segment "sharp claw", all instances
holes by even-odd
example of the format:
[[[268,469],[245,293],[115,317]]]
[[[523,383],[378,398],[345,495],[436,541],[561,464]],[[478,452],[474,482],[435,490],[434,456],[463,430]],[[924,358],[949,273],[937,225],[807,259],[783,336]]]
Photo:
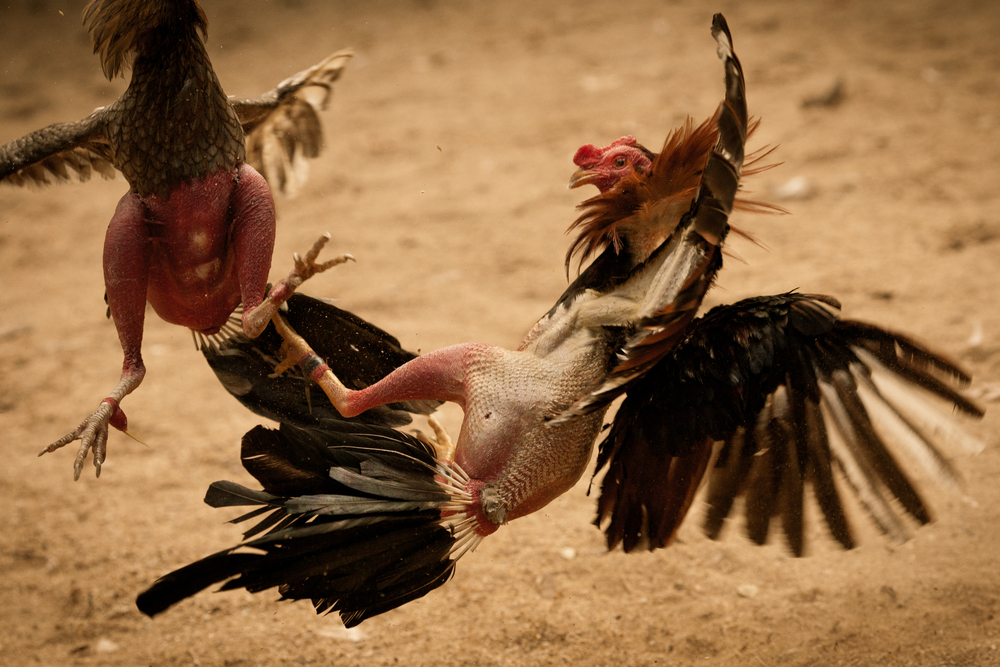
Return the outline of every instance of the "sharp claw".
[[[312,246],[304,258],[299,253],[293,253],[294,269],[282,280],[273,286],[260,306],[243,314],[243,330],[249,337],[254,338],[261,334],[268,322],[300,285],[316,274],[348,261],[356,261],[352,254],[344,254],[321,264],[315,262],[322,249],[332,238],[329,233],[324,233]]]
[[[101,449],[95,447],[93,457],[93,462],[95,469],[95,475],[98,479],[101,473],[103,461],[104,461],[106,454],[98,449]]]
[[[89,452],[93,454],[96,476],[100,477],[103,462],[106,458],[107,442],[109,431],[109,423],[112,419],[113,414],[110,408],[105,407],[106,400],[99,408],[86,419],[74,430],[40,451],[39,456],[53,452],[76,440],[80,440],[80,445],[74,461],[74,482],[80,478],[84,463]],[[121,413],[121,421],[125,423],[124,413]]]
[[[84,440],[78,452],[74,465],[74,481],[78,481],[82,471],[83,464],[86,458],[87,453],[90,448],[90,443]]]

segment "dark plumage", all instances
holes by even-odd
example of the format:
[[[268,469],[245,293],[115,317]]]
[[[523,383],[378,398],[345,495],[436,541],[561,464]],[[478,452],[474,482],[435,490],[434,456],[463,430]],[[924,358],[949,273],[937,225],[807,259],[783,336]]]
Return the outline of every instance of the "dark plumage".
[[[854,543],[840,500],[844,481],[880,527],[896,540],[905,538],[904,512],[923,522],[930,513],[893,456],[920,463],[947,484],[958,477],[933,442],[970,440],[920,394],[929,393],[971,415],[983,413],[951,388],[969,378],[951,362],[905,337],[873,325],[838,319],[839,304],[829,297],[793,293],[749,299],[694,318],[722,262],[722,250],[742,171],[747,122],[743,75],[725,19],[716,14],[712,29],[725,70],[726,95],[714,120],[717,132],[690,198],[680,207],[671,188],[642,190],[638,207],[626,209],[627,220],[612,224],[621,245],[608,235],[595,247],[598,257],[527,334],[517,351],[476,343],[457,344],[409,360],[375,383],[360,389],[348,371],[332,371],[309,347],[311,334],[325,347],[338,333],[316,330],[302,338],[309,316],[292,328],[276,317],[290,360],[303,366],[345,418],[356,418],[379,406],[414,400],[452,401],[462,407],[465,419],[455,447],[439,432],[433,453],[436,475],[419,467],[385,473],[378,463],[352,468],[354,475],[316,454],[332,479],[351,488],[335,492],[374,511],[353,524],[350,542],[338,536],[320,547],[310,531],[279,533],[281,544],[249,542],[268,553],[246,561],[231,549],[168,576],[140,598],[140,608],[152,614],[209,583],[236,576],[227,586],[259,590],[275,584],[285,597],[310,597],[319,609],[339,609],[348,624],[422,594],[442,582],[459,556],[508,522],[543,508],[582,478],[601,433],[598,470],[605,469],[596,523],[606,531],[608,548],[653,549],[667,546],[686,516],[702,481],[709,478],[708,534],[716,536],[736,497],[744,496],[750,535],[765,541],[772,518],[779,516],[793,553],[803,554],[802,507],[806,487],[812,486],[833,536],[847,548]],[[295,474],[296,484],[282,484],[276,522],[300,503],[311,511],[342,510],[343,498],[317,500],[316,474]],[[383,570],[384,588],[371,586],[371,562],[355,560],[376,541],[382,541],[402,554]],[[378,461],[385,435],[358,429],[358,450]],[[317,447],[337,448],[341,434],[359,427],[345,422],[336,433],[316,428]],[[608,430],[602,424],[612,400],[626,395]],[[295,439],[282,441],[286,453],[306,446]],[[275,481],[251,470],[269,491]]]
[[[208,363],[227,390],[250,410],[266,418],[307,428],[323,427],[330,422],[344,419],[298,365],[284,366],[275,373],[283,355],[281,348],[284,341],[270,324],[258,338],[249,339],[234,327],[217,336],[200,338],[199,345]],[[342,377],[349,378],[353,387],[359,389],[375,383],[417,355],[400,347],[398,340],[381,329],[349,312],[313,297],[295,294],[286,303],[281,312],[283,317],[312,344],[317,354]],[[411,422],[410,413],[431,414],[441,402],[417,401],[380,406],[355,418],[359,421],[390,426],[401,426]]]
[[[717,537],[736,497],[745,495],[749,536],[759,544],[766,542],[771,516],[780,516],[790,550],[797,555],[804,553],[802,504],[805,487],[811,484],[832,536],[848,549],[855,543],[834,482],[832,464],[834,458],[882,531],[899,540],[907,534],[890,499],[898,499],[904,511],[922,524],[930,520],[930,513],[873,425],[865,405],[895,413],[931,460],[930,470],[939,478],[956,482],[957,473],[933,444],[932,434],[918,424],[905,405],[891,405],[878,388],[895,377],[920,386],[974,417],[983,412],[942,380],[968,382],[969,377],[954,364],[907,337],[870,324],[837,318],[837,300],[819,295],[788,294],[749,299],[714,309],[692,324],[684,339],[634,386],[619,409],[611,429],[600,446],[596,471],[609,467],[602,483],[597,522],[605,527],[609,549],[622,542],[625,550],[662,548],[671,541],[702,478],[717,456],[716,468],[709,473],[707,534]],[[847,451],[831,449],[827,428],[836,428],[847,444]],[[832,423],[824,422],[823,410],[832,414]]]
[[[207,19],[197,0],[91,0],[83,15],[106,76],[111,79],[131,67],[129,86],[120,98],[77,122],[54,124],[0,146],[0,182],[18,185],[89,178],[93,171],[110,178],[120,170],[130,187],[118,204],[105,235],[104,271],[108,311],[115,323],[124,358],[119,384],[78,427],[44,449],[42,455],[80,439],[73,470],[76,479],[90,450],[98,476],[105,456],[109,426],[128,432],[121,401],[139,386],[146,374],[141,349],[147,302],[163,320],[209,335],[220,330],[241,302],[243,331],[252,339],[262,331],[279,305],[308,277],[345,259],[316,264],[316,256],[326,239],[321,239],[303,262],[265,294],[275,235],[275,212],[270,187],[291,192],[296,187],[295,165],[318,154],[323,134],[317,112],[325,106],[332,86],[352,54],[341,51],[291,77],[257,100],[228,99],[215,74],[205,46]],[[311,89],[322,93],[312,102],[299,94]]]
[[[276,587],[284,599],[311,599],[318,613],[338,612],[348,628],[423,595],[446,582],[455,570],[449,554],[461,543],[451,529],[442,524],[441,512],[453,499],[434,477],[440,472],[431,448],[410,436],[385,427],[342,421],[317,430],[302,430],[284,423],[278,431],[257,427],[244,436],[242,450],[243,465],[262,484],[264,491],[254,491],[230,482],[215,482],[204,499],[212,507],[258,506],[233,522],[263,518],[244,533],[245,542],[164,576],[136,599],[139,610],[151,616],[212,584],[230,579],[220,590],[244,588],[253,593]]]

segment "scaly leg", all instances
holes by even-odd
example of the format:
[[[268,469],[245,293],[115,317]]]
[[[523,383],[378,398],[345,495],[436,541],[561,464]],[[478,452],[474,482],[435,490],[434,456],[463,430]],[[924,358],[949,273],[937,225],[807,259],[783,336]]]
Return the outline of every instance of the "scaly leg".
[[[146,373],[141,354],[149,260],[146,210],[136,194],[130,192],[121,199],[107,231],[104,249],[104,272],[109,306],[124,354],[121,380],[98,408],[75,429],[41,451],[39,456],[52,452],[78,439],[81,443],[74,464],[74,479],[78,479],[88,452],[92,451],[96,475],[100,476],[102,464],[105,460],[109,425],[127,433],[127,420],[119,405],[122,399],[138,387]]]
[[[350,390],[336,377],[323,360],[314,352],[305,339],[296,332],[281,315],[276,313],[272,319],[276,330],[283,339],[282,350],[284,358],[275,369],[275,373],[280,373],[292,366],[299,365],[307,376],[319,385],[336,409],[344,416],[347,409],[346,400]]]
[[[144,373],[144,369],[139,373],[123,374],[121,380],[99,407],[74,430],[41,451],[39,456],[52,452],[78,439],[82,441],[74,463],[74,481],[79,479],[83,464],[89,451],[93,450],[93,461],[96,471],[96,476],[100,477],[102,464],[106,458],[108,431],[109,424],[131,436],[127,429],[127,419],[119,404],[122,398],[132,392],[141,382]]]
[[[282,347],[285,357],[276,370],[280,371],[292,365],[298,364],[307,376],[319,385],[342,416],[350,418],[374,407],[390,403],[417,400],[431,400],[452,401],[464,406],[466,397],[466,362],[470,354],[487,346],[475,343],[455,345],[420,356],[400,366],[380,381],[361,390],[348,389],[332,372],[323,359],[313,351],[309,344],[277,313],[272,320],[278,333],[285,340]]]
[[[251,338],[259,336],[274,317],[280,307],[304,281],[316,274],[355,259],[351,254],[344,254],[322,263],[315,262],[319,254],[331,237],[327,232],[317,240],[303,259],[297,252],[293,256],[295,267],[285,278],[274,285],[265,299],[256,307],[244,310],[243,319],[244,332]]]

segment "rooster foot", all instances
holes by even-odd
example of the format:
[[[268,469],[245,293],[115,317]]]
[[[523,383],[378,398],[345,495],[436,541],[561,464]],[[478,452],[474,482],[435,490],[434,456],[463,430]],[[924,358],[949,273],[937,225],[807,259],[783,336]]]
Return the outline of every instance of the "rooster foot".
[[[296,253],[292,254],[295,267],[284,282],[295,288],[302,284],[306,280],[316,274],[348,261],[355,261],[353,255],[345,253],[328,261],[319,264],[315,263],[318,255],[331,238],[330,233],[325,233],[316,241],[306,254],[304,259]]]
[[[328,243],[331,237],[329,233],[324,233],[312,246],[303,258],[297,253],[293,253],[294,268],[287,277],[272,287],[268,297],[275,306],[279,306],[289,298],[296,288],[314,275],[325,271],[333,267],[355,259],[351,254],[344,254],[322,263],[316,263],[317,259],[324,246]]]
[[[450,436],[439,421],[432,414],[426,417],[429,426],[433,431],[433,435],[428,435],[418,430],[415,431],[415,436],[422,442],[430,446],[434,449],[436,458],[441,461],[450,463],[454,461],[455,445]]]
[[[349,391],[333,373],[322,358],[316,354],[305,339],[294,330],[291,326],[280,314],[276,314],[272,321],[278,333],[283,339],[281,350],[283,357],[274,372],[281,372],[297,364],[308,377],[319,385],[336,409],[344,416],[346,407],[345,400]]]
[[[351,254],[343,254],[325,262],[317,263],[318,256],[331,237],[329,233],[324,233],[307,252],[304,258],[297,253],[293,253],[294,268],[286,277],[274,285],[262,303],[252,310],[244,313],[243,320],[244,331],[248,337],[255,338],[262,332],[279,308],[294,292],[301,284],[313,276],[348,261],[356,261]]]
[[[81,442],[74,464],[74,480],[78,480],[81,474],[83,464],[89,452],[93,451],[93,461],[96,471],[96,476],[100,477],[102,465],[106,457],[108,433],[110,425],[128,434],[126,416],[114,398],[109,397],[102,402],[98,408],[75,429],[41,451],[38,456],[53,452],[76,440]]]

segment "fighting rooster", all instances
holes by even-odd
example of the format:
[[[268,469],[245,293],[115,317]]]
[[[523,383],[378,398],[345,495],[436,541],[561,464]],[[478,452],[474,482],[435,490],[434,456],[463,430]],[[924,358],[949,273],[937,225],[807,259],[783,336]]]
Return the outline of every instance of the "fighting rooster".
[[[83,13],[106,76],[111,80],[131,64],[132,74],[128,88],[118,100],[78,122],[54,124],[0,147],[0,181],[19,185],[89,177],[95,171],[108,178],[121,171],[129,184],[129,192],[121,199],[107,231],[104,249],[105,296],[125,355],[120,381],[98,408],[74,430],[41,451],[50,453],[77,439],[81,441],[73,472],[76,479],[90,449],[98,477],[105,458],[109,424],[128,433],[120,401],[139,386],[145,374],[141,351],[145,305],[147,300],[162,319],[210,336],[222,329],[242,301],[242,329],[250,338],[260,334],[276,310],[305,278],[346,258],[315,264],[323,239],[264,297],[275,237],[275,212],[269,184],[283,191],[295,188],[304,158],[317,156],[323,139],[318,115],[352,53],[343,50],[288,79],[258,99],[228,99],[213,71],[203,40],[207,35],[207,18],[197,0],[92,0]]]
[[[967,437],[911,396],[926,391],[974,416],[982,413],[950,386],[968,378],[953,364],[901,335],[867,324],[839,319],[833,298],[793,293],[746,300],[693,319],[719,268],[742,170],[748,123],[743,76],[725,20],[717,14],[712,29],[725,70],[726,93],[701,154],[692,158],[693,188],[666,149],[643,170],[629,169],[583,206],[584,230],[574,245],[598,255],[513,351],[476,343],[457,345],[416,357],[364,388],[346,388],[328,367],[339,335],[312,329],[312,349],[280,315],[274,321],[288,355],[279,370],[293,361],[325,390],[345,421],[285,420],[278,431],[257,427],[243,439],[243,465],[263,484],[263,492],[217,481],[205,499],[211,506],[257,506],[237,521],[267,515],[245,534],[246,541],[167,575],[138,597],[138,607],[150,616],[214,583],[255,592],[277,586],[285,599],[311,599],[318,612],[337,611],[348,627],[421,596],[448,580],[457,559],[505,523],[540,509],[575,484],[584,473],[611,401],[626,396],[598,450],[598,471],[605,469],[596,523],[606,531],[608,548],[653,549],[668,546],[703,480],[709,479],[707,531],[715,537],[737,497],[744,496],[750,536],[763,543],[773,518],[779,517],[791,551],[802,554],[804,490],[811,486],[833,537],[849,549],[855,540],[839,494],[844,480],[880,527],[894,539],[906,537],[905,512],[921,523],[931,518],[925,504],[891,454],[883,435],[948,483],[958,476],[926,435]],[[351,419],[381,405],[417,400],[454,401],[466,412],[457,444],[441,431],[420,440],[378,424],[359,424]],[[872,421],[890,428],[880,433]]]

